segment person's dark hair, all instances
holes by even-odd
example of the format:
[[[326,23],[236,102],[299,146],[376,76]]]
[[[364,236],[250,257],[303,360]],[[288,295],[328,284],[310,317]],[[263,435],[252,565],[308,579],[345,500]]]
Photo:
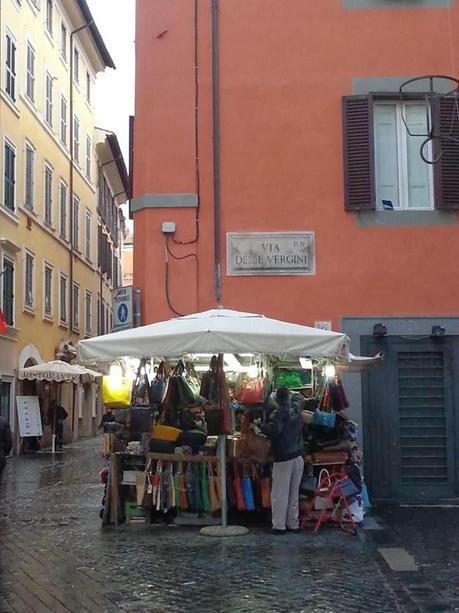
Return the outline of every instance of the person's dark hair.
[[[290,392],[288,388],[284,387],[281,387],[277,389],[276,394],[276,401],[280,403],[285,403],[289,400],[290,394]]]

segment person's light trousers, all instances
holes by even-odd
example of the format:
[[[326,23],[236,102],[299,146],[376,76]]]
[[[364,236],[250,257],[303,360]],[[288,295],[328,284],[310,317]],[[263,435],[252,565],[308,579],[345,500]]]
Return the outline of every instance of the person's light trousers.
[[[304,462],[301,456],[291,460],[273,463],[273,473],[271,497],[272,515],[272,521],[273,529],[279,530],[292,529],[297,529],[299,526],[299,490],[304,468]]]

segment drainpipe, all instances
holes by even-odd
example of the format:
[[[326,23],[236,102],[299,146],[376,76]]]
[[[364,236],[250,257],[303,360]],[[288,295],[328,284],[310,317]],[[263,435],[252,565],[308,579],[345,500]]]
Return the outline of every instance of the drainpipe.
[[[74,45],[73,40],[75,35],[93,24],[92,20],[70,32],[70,55],[69,76],[70,80],[69,91],[69,109],[70,131],[69,137],[70,143],[69,183],[70,203],[69,201],[70,221],[70,258],[69,277],[70,295],[69,332],[69,336],[72,335],[74,324],[73,312],[74,308],[73,289],[74,271],[74,244],[73,237],[74,227],[73,204],[74,192],[73,188],[74,182],[74,152],[73,148],[74,128],[73,73],[74,71],[73,59],[74,53]]]
[[[221,298],[222,290],[221,286],[222,282],[221,275],[221,214],[220,181],[220,119],[219,96],[219,14],[218,0],[212,0],[211,8],[212,18],[212,108],[213,130],[213,201],[214,223],[214,268],[215,298],[218,303]]]

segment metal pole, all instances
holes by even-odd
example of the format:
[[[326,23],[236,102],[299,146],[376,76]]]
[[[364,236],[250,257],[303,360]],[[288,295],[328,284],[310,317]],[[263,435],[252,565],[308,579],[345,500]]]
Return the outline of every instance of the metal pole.
[[[227,485],[226,462],[226,435],[219,435],[219,441],[218,445],[219,449],[220,476],[221,492],[221,520],[223,528],[227,528],[227,494],[226,489]]]

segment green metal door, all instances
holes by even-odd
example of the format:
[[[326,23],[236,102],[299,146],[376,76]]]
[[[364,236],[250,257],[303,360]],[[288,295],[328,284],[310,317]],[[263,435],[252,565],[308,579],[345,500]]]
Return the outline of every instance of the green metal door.
[[[455,440],[451,341],[446,338],[439,341],[393,337],[386,337],[379,343],[367,337],[364,343],[369,354],[382,349],[386,355],[383,365],[368,372],[364,388],[364,414],[365,418],[366,454],[368,461],[368,481],[374,498],[400,501],[405,500],[430,502],[456,497]]]

